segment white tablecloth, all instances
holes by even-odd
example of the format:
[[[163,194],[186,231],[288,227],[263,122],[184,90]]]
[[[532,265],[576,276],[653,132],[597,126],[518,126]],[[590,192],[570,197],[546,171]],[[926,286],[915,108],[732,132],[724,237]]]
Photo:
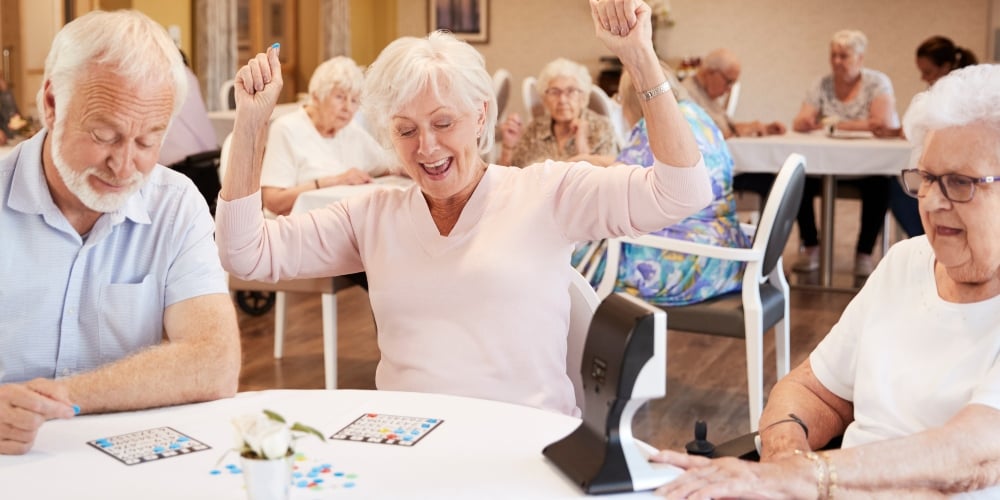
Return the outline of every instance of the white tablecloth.
[[[315,426],[327,437],[367,412],[444,419],[442,423],[413,447],[331,440],[325,444],[314,438],[302,438],[299,449],[308,458],[304,464],[329,464],[332,470],[356,475],[347,488],[339,478],[328,479],[323,489],[292,488],[292,499],[319,498],[463,498],[544,499],[584,497],[581,491],[541,454],[543,447],[573,431],[580,420],[546,411],[511,404],[441,395],[379,391],[314,390],[244,393],[227,400],[144,411],[79,417],[49,422],[42,427],[33,451],[23,456],[0,456],[0,490],[3,498],[78,499],[173,499],[182,498],[245,499],[242,475],[229,473],[226,464],[240,464],[234,452],[217,462],[234,443],[231,418],[266,408],[280,413],[287,419]],[[127,466],[89,446],[86,441],[167,425],[213,447],[209,450]],[[637,497],[653,497],[648,492]]]
[[[373,183],[354,185],[343,185],[333,186],[317,190],[307,191],[300,194],[294,203],[291,213],[297,213],[323,207],[336,201],[382,189],[404,189],[414,185],[413,181],[406,177],[390,175],[376,178]]]
[[[217,139],[221,145],[224,140],[233,130],[236,110],[220,110],[208,112],[208,116],[215,131]],[[295,110],[302,106],[300,103],[277,104],[271,116],[271,120]]]
[[[911,148],[908,142],[901,139],[850,139],[832,138],[820,132],[805,134],[792,132],[787,134],[762,137],[741,137],[728,139],[727,143],[734,161],[734,167],[737,173],[764,172],[776,173],[790,153],[800,153],[807,159],[806,172],[811,175],[881,175],[898,176],[902,169],[908,168]]]

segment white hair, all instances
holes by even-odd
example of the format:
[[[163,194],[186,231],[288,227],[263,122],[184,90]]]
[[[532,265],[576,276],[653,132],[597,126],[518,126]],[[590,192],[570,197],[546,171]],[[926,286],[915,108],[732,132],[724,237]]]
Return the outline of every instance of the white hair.
[[[905,135],[914,147],[911,156],[911,167],[915,166],[921,155],[927,133],[944,128],[965,126],[974,123],[982,123],[995,131],[1000,143],[1000,84],[1000,65],[990,64],[979,64],[955,70],[938,80],[927,90],[916,95],[913,99],[904,117],[903,123]]]
[[[342,56],[337,56],[322,63],[315,69],[310,79],[308,88],[309,96],[309,104],[316,105],[315,99],[327,96],[337,89],[353,94],[357,94],[361,92],[364,80],[364,76],[361,69],[352,58]]]
[[[864,54],[868,44],[868,40],[865,34],[858,30],[852,30],[846,29],[835,32],[831,40],[832,44],[848,48],[856,54]]]
[[[407,103],[411,101],[422,91],[429,90],[439,97],[446,90],[457,108],[464,111],[480,111],[486,102],[486,119],[478,144],[479,153],[484,154],[492,150],[497,116],[497,105],[491,76],[486,70],[483,56],[467,43],[459,40],[449,33],[436,30],[425,38],[403,37],[391,42],[367,69],[362,97],[362,107],[366,118],[373,126],[379,140],[387,147],[391,147],[390,120]]]
[[[81,79],[96,67],[146,87],[169,85],[173,90],[173,108],[171,117],[175,116],[182,106],[188,90],[186,71],[178,49],[163,27],[138,11],[130,10],[92,11],[66,24],[55,36],[45,62],[43,82],[50,82],[57,110],[67,106]],[[36,101],[40,118],[45,116],[44,101],[45,85],[37,93]]]
[[[592,78],[587,68],[583,65],[565,58],[557,58],[544,66],[537,79],[537,88],[541,94],[548,88],[550,82],[559,77],[567,77],[575,80],[579,89],[585,92],[583,95],[589,96],[592,83]]]

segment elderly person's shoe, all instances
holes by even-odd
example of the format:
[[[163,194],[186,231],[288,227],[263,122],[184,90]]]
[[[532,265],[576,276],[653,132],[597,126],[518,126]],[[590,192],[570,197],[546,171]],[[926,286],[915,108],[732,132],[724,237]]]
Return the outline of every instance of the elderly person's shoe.
[[[819,269],[819,246],[809,246],[807,247],[803,247],[800,252],[799,257],[793,266],[793,271],[800,272],[811,272]]]

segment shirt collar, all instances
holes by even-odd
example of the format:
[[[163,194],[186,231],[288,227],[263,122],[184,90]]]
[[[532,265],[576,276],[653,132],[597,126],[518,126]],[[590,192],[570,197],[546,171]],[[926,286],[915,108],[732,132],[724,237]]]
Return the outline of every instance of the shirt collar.
[[[42,152],[44,141],[48,131],[44,129],[19,145],[9,154],[16,162],[11,182],[12,187],[8,203],[10,209],[27,214],[36,214],[49,217],[56,214],[63,215],[55,204],[44,175],[42,161]],[[146,185],[129,197],[125,204],[116,211],[104,214],[102,218],[109,217],[112,225],[118,224],[127,219],[139,224],[150,224],[151,220],[143,195]]]

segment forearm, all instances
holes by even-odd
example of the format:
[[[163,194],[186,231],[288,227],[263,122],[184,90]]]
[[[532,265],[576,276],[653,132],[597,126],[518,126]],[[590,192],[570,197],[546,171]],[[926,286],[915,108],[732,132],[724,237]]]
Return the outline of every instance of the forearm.
[[[640,96],[640,101],[646,121],[650,148],[655,158],[669,165],[681,167],[690,167],[696,165],[700,157],[700,153],[691,130],[681,113],[672,92],[667,91],[647,101]],[[666,80],[656,55],[651,50],[636,55],[630,59],[636,62],[626,64],[625,69],[631,74],[634,89],[621,89],[627,91],[643,92],[655,88]]]
[[[298,196],[304,192],[317,189],[315,181],[309,181],[309,182],[287,188],[265,187],[261,188],[261,194],[264,207],[273,213],[279,215],[288,215],[291,211]]]
[[[223,179],[220,197],[225,200],[233,200],[248,196],[259,190],[267,128],[266,124],[256,127],[242,119],[238,109],[236,118],[226,171]]]
[[[913,435],[830,452],[829,457],[838,473],[838,484],[847,489],[868,491],[902,487],[947,493],[966,492],[1000,484],[1000,443],[993,437],[1000,422],[1000,410],[980,405],[969,405],[945,425]]]
[[[93,413],[131,410],[211,400],[234,395],[237,389],[240,363],[239,334],[234,310],[228,293],[188,299],[206,301],[213,307],[187,314],[185,327],[199,334],[189,333],[174,341],[167,341],[87,373],[56,380],[68,389],[71,400],[86,413]]]

